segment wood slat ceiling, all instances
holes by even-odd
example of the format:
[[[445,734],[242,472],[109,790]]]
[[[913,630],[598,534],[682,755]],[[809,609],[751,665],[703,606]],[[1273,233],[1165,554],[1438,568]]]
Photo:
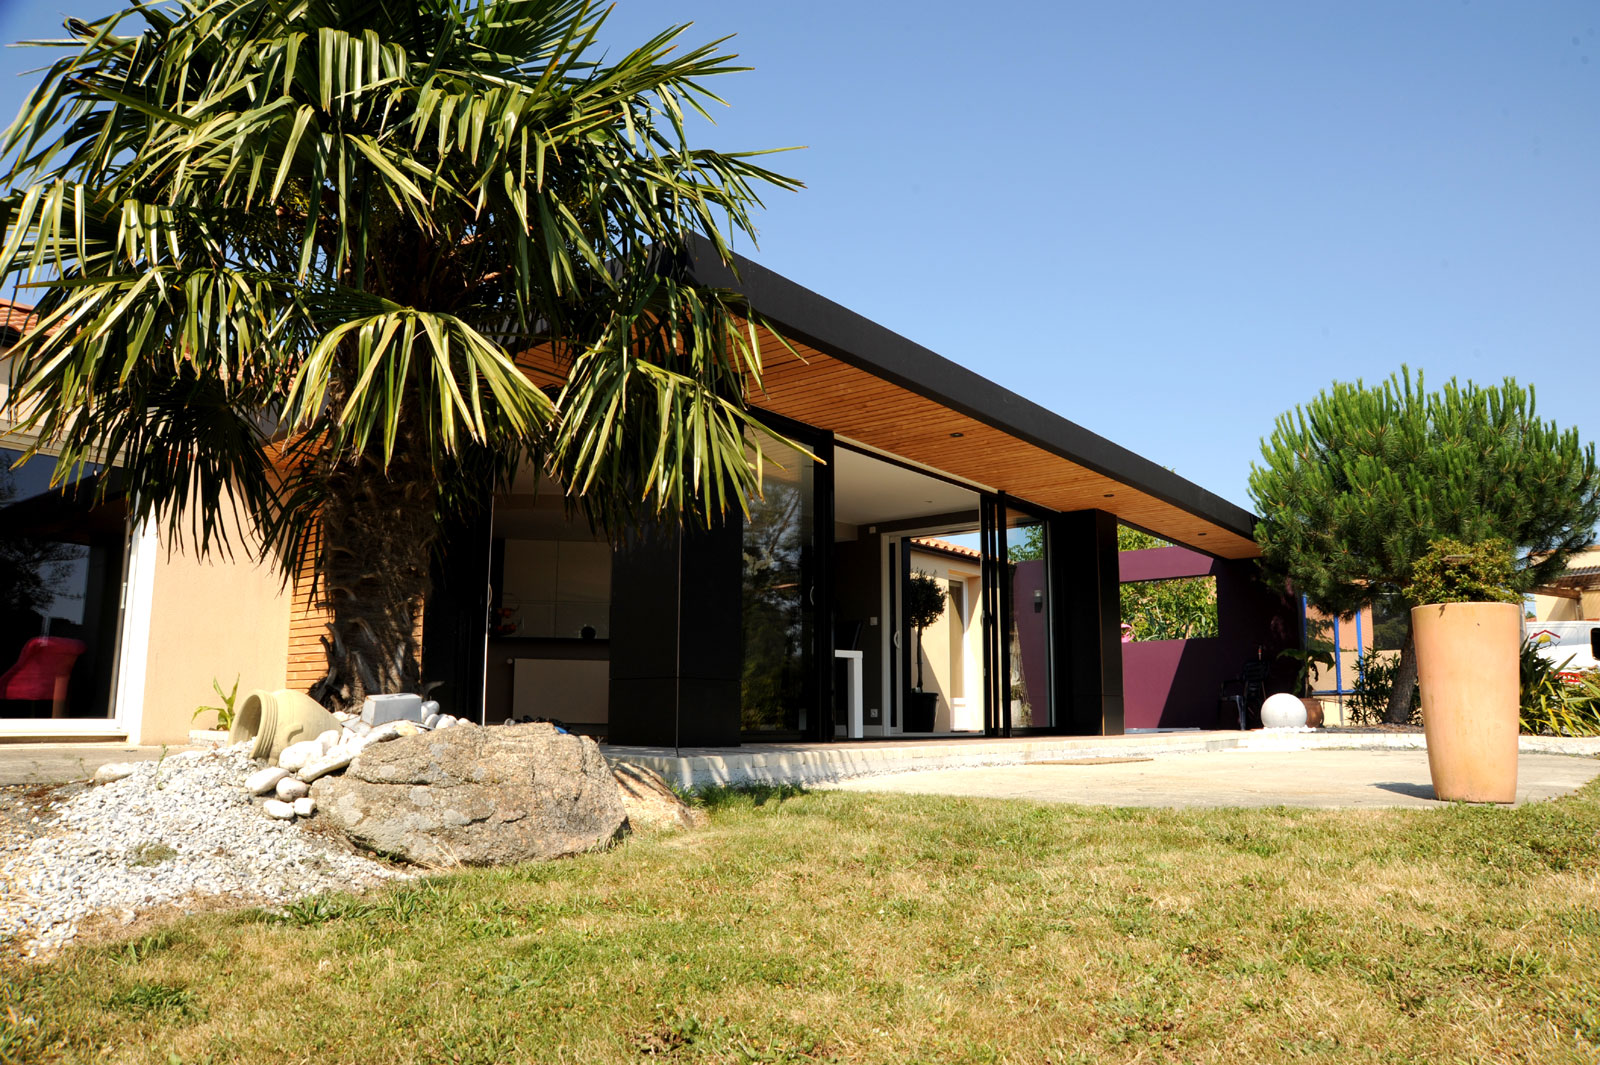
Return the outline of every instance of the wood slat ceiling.
[[[1100,509],[1174,542],[1232,560],[1260,555],[1253,540],[1081,465],[898,384],[803,344],[791,342],[799,357],[762,328],[763,390],[751,393],[753,405],[951,476],[1056,511]],[[559,382],[561,375],[548,352],[533,350],[518,356],[519,365],[541,386]]]

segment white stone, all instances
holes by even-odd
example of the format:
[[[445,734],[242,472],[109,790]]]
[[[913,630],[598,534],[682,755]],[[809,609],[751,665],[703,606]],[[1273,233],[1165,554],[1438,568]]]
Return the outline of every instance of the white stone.
[[[296,772],[310,761],[326,753],[326,748],[320,739],[300,741],[287,746],[279,753],[278,766],[291,773]]]
[[[287,777],[277,783],[275,791],[277,799],[290,802],[297,800],[308,795],[310,788],[309,784],[295,777]]]
[[[360,716],[363,722],[376,726],[392,721],[401,720],[421,721],[425,716],[422,712],[422,701],[419,695],[407,693],[371,695],[365,699]]]
[[[452,715],[446,714],[442,714],[435,726],[437,729],[444,729],[452,727],[457,724],[459,719]]]
[[[356,715],[343,711],[336,711],[333,715],[336,720],[343,724],[347,723],[355,719]]]
[[[1263,728],[1301,728],[1307,724],[1307,711],[1300,699],[1288,693],[1278,693],[1268,697],[1263,703],[1260,713]]]
[[[293,805],[294,814],[299,817],[309,817],[315,813],[316,809],[316,800],[308,795],[294,800]]]
[[[399,738],[402,734],[400,727],[401,722],[390,722],[373,729],[367,736],[363,737],[364,745],[374,743],[385,742]]]
[[[341,744],[330,751],[322,758],[316,760],[302,768],[297,776],[307,784],[328,774],[347,768],[359,751],[349,746]]]
[[[439,703],[435,700],[429,699],[422,703],[421,710],[424,720],[429,717],[441,714],[441,708]]]
[[[250,774],[246,779],[244,783],[246,790],[255,795],[263,795],[273,791],[279,781],[290,775],[288,770],[278,767],[269,767]]]
[[[292,804],[274,799],[269,799],[262,806],[268,816],[280,820],[293,820],[295,816],[295,811]]]
[[[94,783],[107,783],[123,779],[133,774],[137,768],[135,763],[108,763],[102,765],[95,770],[93,777]]]
[[[328,750],[339,743],[341,738],[342,733],[342,729],[329,729],[317,736],[316,741],[322,744],[324,751]]]
[[[438,712],[434,712],[427,717],[423,722],[424,727],[430,729],[437,728],[442,715]]]

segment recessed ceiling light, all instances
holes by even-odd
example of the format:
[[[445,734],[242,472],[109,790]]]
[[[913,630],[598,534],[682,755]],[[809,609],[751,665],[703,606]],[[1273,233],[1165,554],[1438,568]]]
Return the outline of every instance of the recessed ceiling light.
[[[960,438],[964,436],[964,432],[952,432],[948,435],[953,438]]]
[[[1199,532],[1198,535],[1202,537],[1203,537],[1209,534],[1206,532]]]
[[[1103,498],[1114,498],[1114,493],[1105,493]]]

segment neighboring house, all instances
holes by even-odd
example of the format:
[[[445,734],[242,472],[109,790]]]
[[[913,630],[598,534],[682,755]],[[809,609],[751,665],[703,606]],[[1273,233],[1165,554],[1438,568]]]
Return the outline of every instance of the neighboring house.
[[[491,724],[511,716],[551,717],[622,744],[730,745],[749,739],[831,739],[844,728],[835,650],[861,651],[867,735],[902,733],[913,640],[899,616],[900,584],[918,566],[935,572],[961,600],[925,637],[924,651],[941,687],[939,732],[1116,734],[1125,728],[1117,523],[1147,530],[1241,575],[1256,554],[1251,513],[754,263],[740,262],[741,281],[719,267],[699,268],[702,281],[741,289],[800,354],[766,342],[764,390],[753,399],[775,429],[804,444],[817,459],[764,441],[771,463],[747,521],[735,516],[711,532],[639,531],[614,548],[564,515],[555,492],[535,492],[540,474],[526,469],[478,522],[448,536],[422,620],[424,672],[449,711]],[[306,688],[322,675],[322,614],[302,581],[283,588],[272,570],[237,557],[200,562],[165,549],[158,529],[129,529],[116,495],[94,508],[47,487],[47,457],[11,473],[0,502],[0,540],[37,578],[4,623],[0,669],[8,669],[32,640],[60,634],[85,645],[67,671],[65,699],[0,701],[0,735],[125,737],[147,743],[181,740],[195,705],[214,700],[210,684]],[[1240,615],[1238,645],[1282,644],[1270,618]],[[518,361],[539,384],[560,380],[548,353],[528,351]],[[1026,562],[1006,557],[1025,540],[1032,546]]]
[[[1567,621],[1600,620],[1600,545],[1592,545],[1574,553],[1562,575],[1544,586],[1534,589],[1531,596],[1533,619],[1539,621]]]

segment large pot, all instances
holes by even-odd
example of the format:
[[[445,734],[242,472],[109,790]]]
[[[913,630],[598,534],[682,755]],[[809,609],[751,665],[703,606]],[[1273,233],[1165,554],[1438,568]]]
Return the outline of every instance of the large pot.
[[[1418,606],[1411,610],[1423,717],[1430,771],[1436,798],[1448,801],[1510,803],[1516,799],[1519,716],[1519,659],[1522,606],[1508,603],[1455,603]]]

